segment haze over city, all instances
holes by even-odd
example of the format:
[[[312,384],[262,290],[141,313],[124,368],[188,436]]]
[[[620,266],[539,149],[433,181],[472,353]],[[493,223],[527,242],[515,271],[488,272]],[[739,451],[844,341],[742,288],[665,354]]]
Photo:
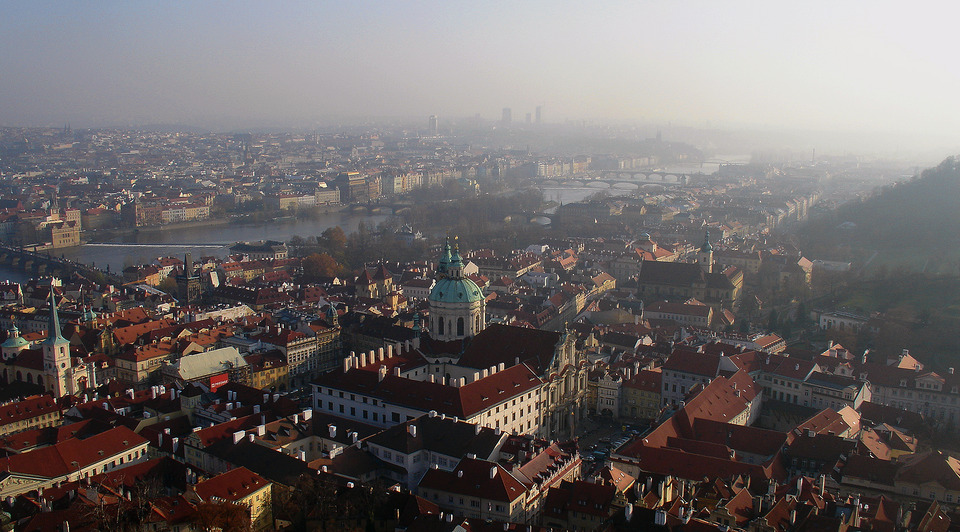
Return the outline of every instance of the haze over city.
[[[255,127],[312,127],[381,118],[423,120],[432,113],[447,119],[476,116],[496,121],[502,107],[512,107],[516,119],[542,105],[546,121],[614,121],[731,130],[829,132],[835,139],[858,138],[860,143],[904,149],[925,148],[948,154],[960,144],[955,125],[959,112],[960,71],[952,66],[954,6],[884,3],[610,2],[595,4],[542,2],[508,3],[282,3],[215,2],[133,3],[6,3],[0,26],[0,125],[97,127],[177,124],[220,130]]]

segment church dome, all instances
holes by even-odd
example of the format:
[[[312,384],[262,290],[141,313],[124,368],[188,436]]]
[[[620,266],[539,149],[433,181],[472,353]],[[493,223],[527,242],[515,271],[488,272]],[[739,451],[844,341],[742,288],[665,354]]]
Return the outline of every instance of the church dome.
[[[22,338],[19,334],[19,332],[15,326],[9,332],[7,340],[3,342],[0,348],[7,349],[17,349],[28,346],[29,342]]]
[[[484,297],[480,289],[476,283],[467,278],[443,278],[437,281],[430,294],[428,299],[432,302],[445,303],[469,303],[482,301]]]

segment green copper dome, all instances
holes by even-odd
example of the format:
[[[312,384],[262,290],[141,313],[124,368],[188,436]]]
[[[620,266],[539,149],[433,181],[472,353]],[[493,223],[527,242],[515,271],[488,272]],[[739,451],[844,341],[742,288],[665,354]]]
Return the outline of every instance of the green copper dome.
[[[439,274],[444,275],[447,273],[451,260],[451,250],[448,237],[445,241],[445,244],[443,250],[438,266],[437,270]]]
[[[480,289],[476,283],[467,278],[443,278],[437,281],[430,294],[428,299],[432,302],[447,303],[454,303],[477,302],[482,301],[484,297]]]
[[[710,242],[710,235],[708,229],[705,234],[704,242],[700,250],[702,252],[712,252],[713,250],[712,246]]]
[[[0,343],[0,348],[9,349],[14,349],[24,347],[28,345],[29,343],[19,335],[19,330],[14,326],[9,332],[8,338],[1,345]]]

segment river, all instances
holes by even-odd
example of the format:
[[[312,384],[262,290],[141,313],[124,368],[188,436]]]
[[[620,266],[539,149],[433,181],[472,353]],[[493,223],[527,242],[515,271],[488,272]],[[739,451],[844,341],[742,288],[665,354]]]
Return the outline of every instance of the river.
[[[239,241],[276,240],[287,242],[294,236],[319,236],[324,230],[338,225],[348,234],[356,230],[360,222],[376,225],[389,218],[384,214],[357,214],[346,210],[320,215],[314,218],[252,223],[239,223],[194,227],[172,227],[159,231],[149,231],[122,235],[103,242],[58,250],[66,258],[118,272],[130,265],[151,263],[159,257],[170,256],[182,257],[187,251],[195,257],[212,256],[221,258],[227,255],[229,245]],[[566,204],[581,201],[598,192],[606,192],[614,196],[633,196],[636,188],[578,187],[541,187],[545,200]],[[669,166],[665,170],[675,173],[714,173],[718,164],[682,164]],[[0,266],[0,280],[24,282],[29,276],[19,271]],[[719,159],[738,160],[744,156],[732,157],[719,157]],[[95,236],[85,235],[86,240],[97,240]]]
[[[360,222],[376,225],[386,220],[388,216],[384,214],[356,214],[346,211],[327,213],[311,218],[252,223],[239,223],[193,227],[171,227],[163,230],[127,234],[113,238],[108,241],[57,250],[52,252],[73,260],[118,272],[129,265],[150,263],[159,257],[170,256],[181,257],[189,251],[194,257],[211,256],[222,258],[227,255],[229,246],[239,241],[274,240],[287,242],[294,236],[319,236],[324,230],[338,225],[348,234],[356,230]],[[23,281],[27,276],[22,272],[0,266],[0,280]]]

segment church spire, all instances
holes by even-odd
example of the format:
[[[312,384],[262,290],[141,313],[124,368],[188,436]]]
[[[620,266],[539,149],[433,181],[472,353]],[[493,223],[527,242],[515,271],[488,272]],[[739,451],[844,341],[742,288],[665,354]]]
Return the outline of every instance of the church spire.
[[[710,238],[709,229],[705,230],[705,238],[700,250],[702,252],[713,252],[712,246],[710,242]]]
[[[52,344],[55,343],[66,342],[66,339],[62,336],[55,297],[54,288],[51,284],[50,291],[50,300],[51,312],[48,324],[48,336],[46,341]]]
[[[437,271],[439,275],[446,276],[451,260],[451,250],[450,246],[449,237],[446,237],[444,245],[443,250],[438,266]]]
[[[459,242],[458,237],[454,237],[454,245],[448,268],[450,275],[457,278],[462,277],[463,262],[459,250]]]

